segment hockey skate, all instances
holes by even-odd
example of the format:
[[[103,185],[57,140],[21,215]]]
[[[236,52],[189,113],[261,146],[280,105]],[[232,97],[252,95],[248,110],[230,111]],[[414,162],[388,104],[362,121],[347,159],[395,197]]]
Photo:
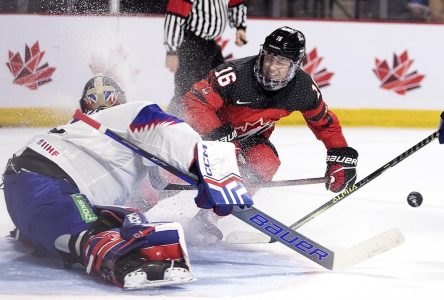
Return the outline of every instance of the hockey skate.
[[[151,261],[145,260],[139,256],[134,255],[130,255],[117,262],[114,271],[116,279],[122,284],[123,289],[131,290],[156,287],[181,284],[193,281],[193,276],[184,260],[156,261]]]

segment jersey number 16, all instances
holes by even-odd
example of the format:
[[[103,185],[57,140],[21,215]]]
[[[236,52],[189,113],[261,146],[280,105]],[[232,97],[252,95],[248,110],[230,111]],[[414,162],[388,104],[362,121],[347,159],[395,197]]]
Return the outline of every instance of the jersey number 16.
[[[236,81],[236,74],[232,71],[233,69],[232,67],[228,67],[214,73],[217,80],[218,84],[222,87],[226,86]]]

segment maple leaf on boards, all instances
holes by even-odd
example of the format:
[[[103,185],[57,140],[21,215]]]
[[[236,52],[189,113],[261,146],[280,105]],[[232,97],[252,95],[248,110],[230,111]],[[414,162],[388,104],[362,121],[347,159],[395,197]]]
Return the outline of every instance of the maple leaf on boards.
[[[39,42],[37,41],[30,48],[26,43],[25,48],[25,58],[23,60],[19,52],[14,53],[9,50],[9,60],[6,64],[11,73],[14,77],[13,83],[15,84],[22,85],[32,90],[36,90],[40,86],[52,81],[51,76],[57,68],[49,67],[48,63],[41,65],[39,65],[45,53],[45,52],[40,51]]]
[[[416,71],[409,72],[410,69],[414,61],[413,59],[409,59],[407,49],[399,55],[394,54],[392,69],[389,65],[386,60],[381,60],[375,57],[375,69],[372,70],[381,83],[380,87],[384,89],[391,90],[398,94],[403,95],[412,90],[420,87],[425,75],[420,74]]]
[[[334,74],[333,72],[328,72],[326,68],[319,70],[318,69],[323,59],[323,57],[318,56],[317,49],[315,48],[309,52],[305,57],[302,63],[301,68],[307,73],[311,76],[318,86],[320,88],[330,85],[330,80]]]

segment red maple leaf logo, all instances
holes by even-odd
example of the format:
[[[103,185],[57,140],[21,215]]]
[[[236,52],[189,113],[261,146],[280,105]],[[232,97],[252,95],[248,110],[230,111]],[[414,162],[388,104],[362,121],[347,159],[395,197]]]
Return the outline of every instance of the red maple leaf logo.
[[[318,56],[316,47],[305,56],[305,57],[302,63],[301,68],[311,76],[318,86],[320,88],[330,85],[330,80],[334,74],[333,72],[329,72],[324,68],[320,70],[317,70],[323,59],[323,57]]]
[[[414,61],[408,57],[407,49],[399,55],[394,54],[393,61],[393,66],[391,70],[386,60],[381,60],[375,57],[375,62],[376,68],[373,70],[377,77],[381,82],[380,87],[388,90],[392,90],[398,94],[403,95],[407,93],[405,92],[421,87],[420,82],[424,79],[425,75],[419,74],[415,71],[408,73],[410,68]]]
[[[48,66],[48,62],[40,66],[39,65],[45,53],[40,51],[38,40],[30,49],[26,43],[25,48],[25,58],[24,62],[19,52],[15,53],[9,50],[9,62],[5,63],[14,77],[13,84],[23,85],[32,90],[36,90],[40,86],[52,81],[51,77],[56,68]]]

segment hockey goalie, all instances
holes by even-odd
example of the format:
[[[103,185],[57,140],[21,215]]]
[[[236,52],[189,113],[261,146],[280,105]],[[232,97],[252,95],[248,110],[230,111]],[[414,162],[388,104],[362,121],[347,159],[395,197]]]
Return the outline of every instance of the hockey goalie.
[[[121,145],[83,122],[74,120],[71,123],[55,128],[48,133],[35,136],[9,160],[3,176],[5,198],[8,212],[16,228],[14,235],[16,239],[28,242],[37,255],[55,255],[61,257],[66,266],[78,263],[84,265],[87,273],[98,276],[119,287],[133,289],[190,282],[193,277],[182,228],[179,223],[150,222],[141,211],[123,205],[142,178],[146,176],[151,163],[130,149]],[[251,206],[253,202],[246,190],[237,168],[234,144],[218,142],[203,142],[198,133],[181,120],[163,112],[157,105],[149,102],[126,102],[125,95],[115,81],[105,76],[96,76],[86,83],[80,103],[83,113],[114,130],[135,144],[186,174],[199,177],[200,187],[195,202],[198,207],[209,209],[220,215],[228,215],[235,206]]]

